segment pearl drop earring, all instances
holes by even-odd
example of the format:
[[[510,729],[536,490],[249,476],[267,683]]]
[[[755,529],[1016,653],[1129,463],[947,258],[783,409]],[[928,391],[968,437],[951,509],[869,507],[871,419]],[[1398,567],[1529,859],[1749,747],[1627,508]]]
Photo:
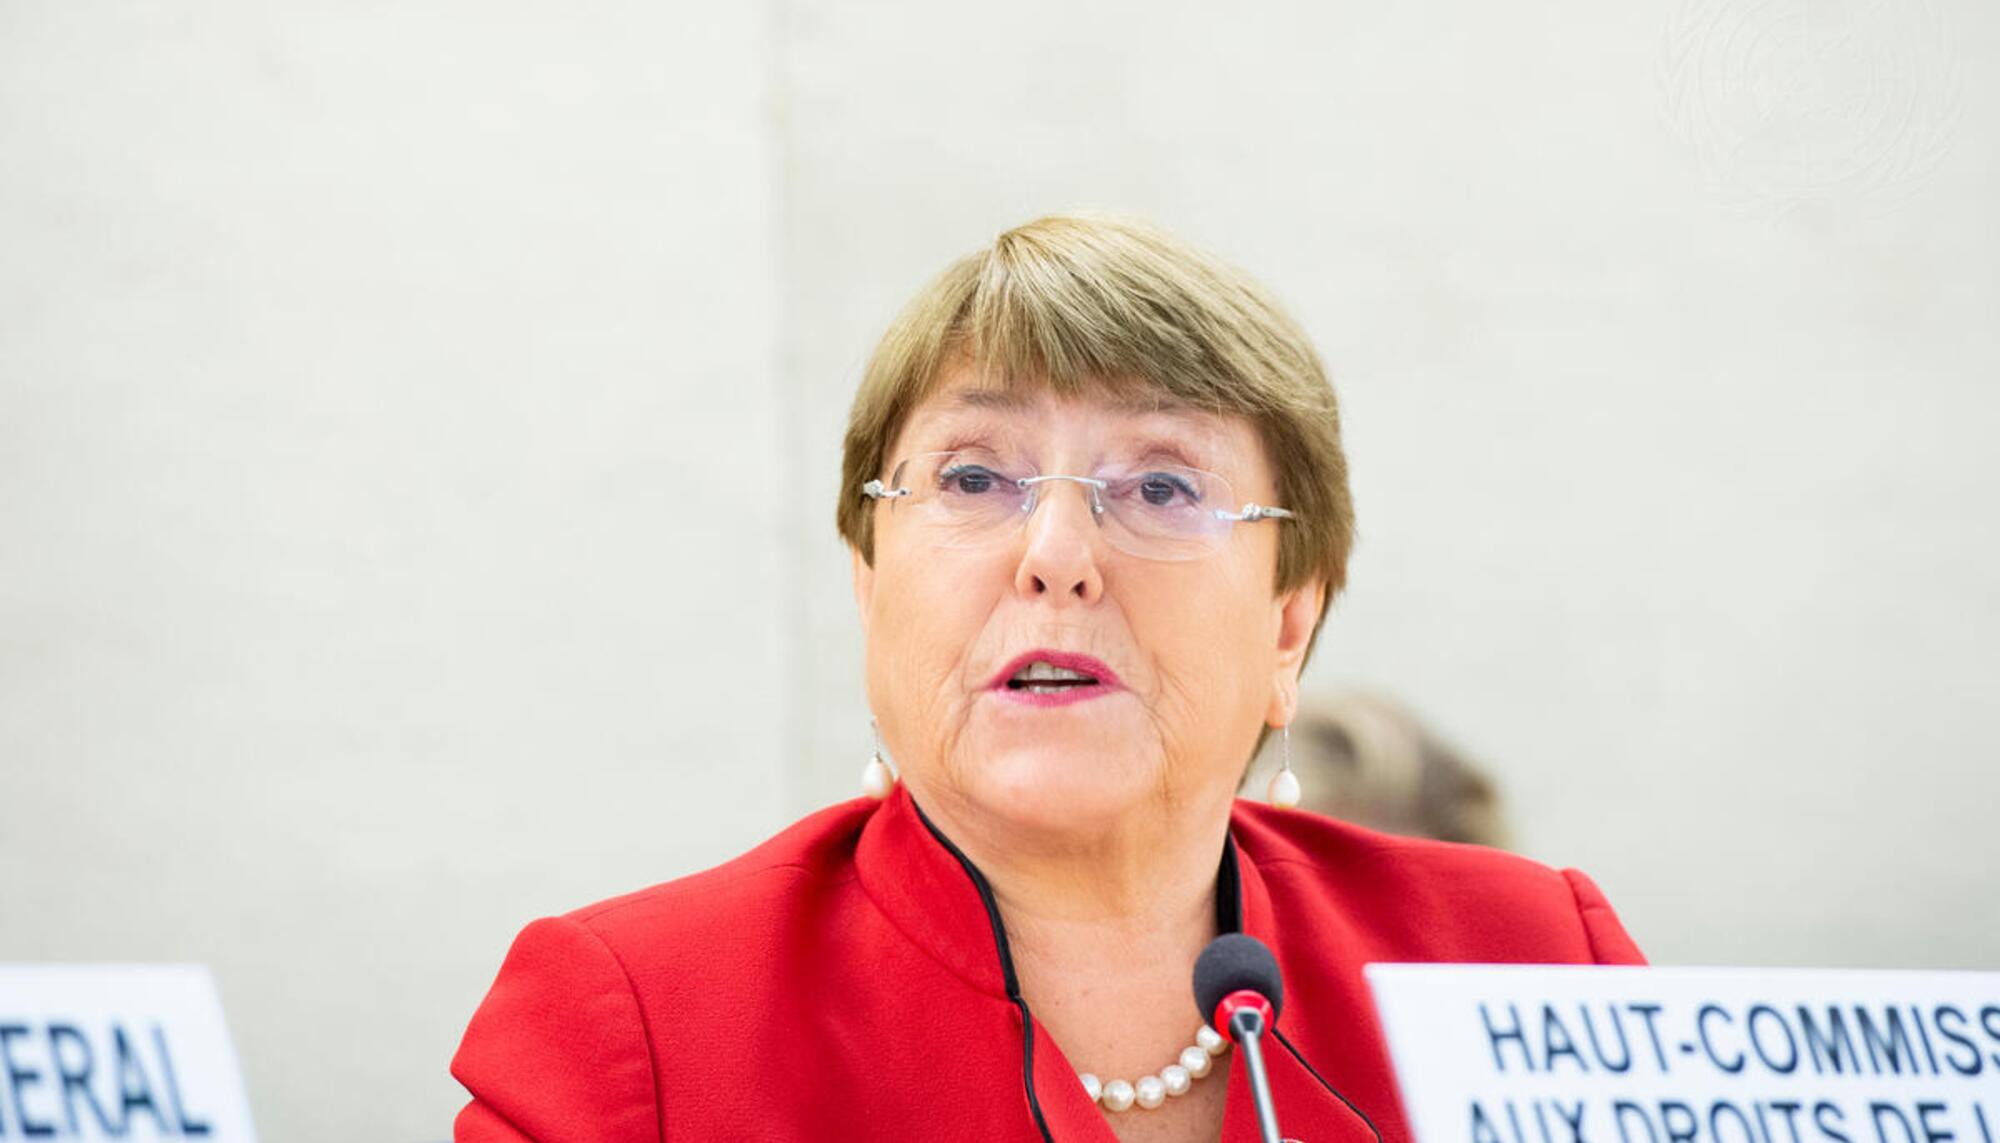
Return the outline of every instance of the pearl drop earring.
[[[1297,807],[1301,799],[1301,785],[1292,768],[1289,741],[1289,723],[1281,728],[1281,768],[1272,778],[1268,786],[1267,798],[1270,804],[1280,808],[1288,809]]]
[[[875,722],[871,719],[871,733],[874,743],[873,753],[863,772],[861,785],[864,795],[878,800],[886,799],[898,779],[884,758],[880,737]]]

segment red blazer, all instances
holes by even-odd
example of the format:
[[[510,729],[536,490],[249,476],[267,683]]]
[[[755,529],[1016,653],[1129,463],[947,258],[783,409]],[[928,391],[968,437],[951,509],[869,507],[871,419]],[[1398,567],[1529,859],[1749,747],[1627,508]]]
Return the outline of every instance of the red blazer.
[[[473,1098],[456,1119],[457,1143],[660,1143],[667,1140],[944,1139],[1113,1143],[1113,1134],[1061,1051],[1014,992],[1005,935],[979,872],[931,828],[901,787],[884,803],[859,800],[819,811],[727,865],[531,924],[518,936],[451,1065]],[[1589,879],[1490,849],[1386,836],[1306,813],[1238,802],[1218,877],[1220,925],[1259,937],[1277,953],[1287,994],[1279,1028],[1326,1079],[1373,1118],[1387,1143],[1407,1143],[1409,1134],[1361,967],[1371,961],[1642,963],[1642,956]],[[1366,1127],[1275,1044],[1265,1055],[1284,1134],[1307,1143],[1369,1143]],[[1231,1051],[1224,1141],[1258,1138],[1245,1075]]]

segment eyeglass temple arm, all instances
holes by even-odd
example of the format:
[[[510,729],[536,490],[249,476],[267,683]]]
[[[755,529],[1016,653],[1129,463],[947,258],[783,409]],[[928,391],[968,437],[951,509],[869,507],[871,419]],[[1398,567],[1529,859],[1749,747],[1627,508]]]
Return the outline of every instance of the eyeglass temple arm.
[[[864,483],[861,490],[866,497],[873,499],[887,499],[910,496],[911,490],[905,488],[888,489],[880,479],[872,479]]]
[[[1293,512],[1283,508],[1264,506],[1251,502],[1245,504],[1239,512],[1233,513],[1217,509],[1215,512],[1216,518],[1238,522],[1252,522],[1267,518],[1280,519],[1295,519]]]

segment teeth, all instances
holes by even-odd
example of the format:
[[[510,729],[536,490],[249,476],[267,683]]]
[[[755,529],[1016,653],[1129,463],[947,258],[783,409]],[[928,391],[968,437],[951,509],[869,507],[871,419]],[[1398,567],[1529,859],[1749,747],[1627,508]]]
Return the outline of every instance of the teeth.
[[[1088,674],[1054,666],[1042,661],[1035,661],[1013,676],[1014,680],[1025,682],[1052,681],[1095,682],[1095,677]]]

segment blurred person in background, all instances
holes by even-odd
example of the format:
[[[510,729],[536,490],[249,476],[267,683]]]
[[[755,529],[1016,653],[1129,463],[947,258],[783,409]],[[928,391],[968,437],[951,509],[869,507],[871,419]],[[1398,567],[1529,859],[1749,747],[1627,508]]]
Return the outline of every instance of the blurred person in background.
[[[1291,765],[1303,790],[1302,808],[1387,833],[1506,848],[1511,842],[1497,785],[1489,775],[1426,726],[1406,706],[1382,695],[1359,691],[1343,691],[1305,699],[1291,727]],[[1282,762],[1268,747],[1244,781],[1244,790],[1256,790],[1269,781]]]
[[[1287,1131],[1305,1138],[1355,1137],[1364,1110],[1390,1143],[1409,1139],[1361,970],[1368,961],[1638,962],[1641,955],[1590,880],[1497,851],[1387,836],[1285,808],[1299,793],[1288,770],[1271,806],[1234,797],[1262,736],[1286,741],[1298,712],[1298,677],[1345,574],[1353,527],[1337,403],[1318,357],[1297,324],[1246,274],[1151,226],[1110,218],[1062,215],[1024,224],[950,266],[897,317],[871,359],[849,417],[837,511],[864,635],[866,692],[880,735],[859,799],[820,811],[722,867],[531,923],[518,937],[452,1062],[472,1098],[455,1124],[459,1143],[713,1139],[1250,1140],[1258,1133],[1244,1070],[1192,1000],[1191,967],[1219,934],[1248,933],[1276,951],[1286,1002],[1268,1079]],[[789,495],[792,486],[750,479],[718,496]]]

